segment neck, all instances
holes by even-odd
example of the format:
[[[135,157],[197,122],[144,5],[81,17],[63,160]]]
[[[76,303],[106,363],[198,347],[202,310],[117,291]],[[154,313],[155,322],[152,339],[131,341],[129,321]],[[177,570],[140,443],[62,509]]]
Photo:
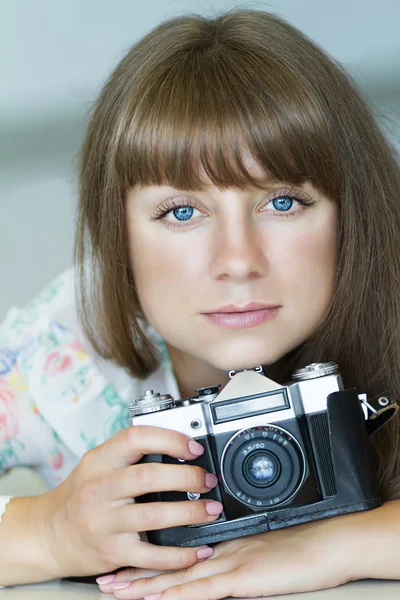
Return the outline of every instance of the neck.
[[[181,398],[193,397],[195,389],[217,384],[221,385],[220,391],[229,381],[229,375],[227,371],[220,370],[205,362],[177,349],[167,343],[166,344]],[[270,365],[263,365],[263,369],[265,376],[281,384],[287,383],[291,378],[292,372],[299,356],[299,347]]]
[[[166,343],[171,362],[177,382],[181,398],[190,397],[194,395],[195,389],[212,385],[221,384],[221,389],[226,385],[229,380],[229,376],[227,372],[216,368],[211,365],[181,351]]]

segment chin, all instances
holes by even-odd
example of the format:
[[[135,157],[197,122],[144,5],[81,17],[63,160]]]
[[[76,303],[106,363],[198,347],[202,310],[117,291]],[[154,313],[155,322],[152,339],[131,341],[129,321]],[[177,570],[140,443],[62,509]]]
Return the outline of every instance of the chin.
[[[275,363],[287,352],[282,350],[281,352],[277,349],[254,347],[250,348],[245,346],[240,348],[235,345],[236,347],[219,348],[218,351],[208,356],[207,361],[220,370],[227,371],[233,370],[238,371],[246,369],[251,369],[259,365],[267,365]]]

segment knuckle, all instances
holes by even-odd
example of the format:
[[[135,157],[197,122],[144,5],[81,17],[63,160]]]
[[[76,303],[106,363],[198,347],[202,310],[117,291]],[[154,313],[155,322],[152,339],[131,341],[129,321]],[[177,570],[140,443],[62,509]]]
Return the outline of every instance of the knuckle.
[[[97,447],[92,449],[88,450],[82,457],[80,461],[81,468],[85,469],[86,470],[90,470],[96,458],[98,451]]]
[[[136,569],[132,567],[130,568],[123,569],[119,571],[118,572],[115,581],[132,581],[135,577],[136,573]]]
[[[212,580],[209,576],[205,576],[202,582],[204,593],[205,591],[205,598],[211,598],[212,596],[213,584]]]
[[[117,557],[119,553],[115,543],[113,542],[112,538],[98,540],[96,547],[97,553],[102,563],[108,567],[104,570],[113,570],[117,565],[118,561]]]
[[[188,570],[193,564],[194,560],[191,552],[187,550],[182,550],[179,555],[177,561],[178,563],[177,568],[179,569],[175,574],[178,580],[185,582],[187,578]]]
[[[185,485],[187,485],[189,490],[196,491],[197,489],[201,489],[205,487],[205,474],[203,470],[199,467],[189,466],[185,466],[185,474],[186,478]]]
[[[188,440],[187,436],[183,433],[179,431],[173,430],[167,430],[170,432],[171,440],[176,443],[180,445],[185,445],[185,448],[188,441]]]
[[[154,468],[152,464],[146,464],[142,465],[138,465],[134,467],[134,476],[135,484],[140,488],[144,488],[147,490],[152,491],[154,487],[155,482],[159,481],[160,474],[158,468]]]
[[[96,515],[92,513],[89,511],[85,516],[85,528],[88,534],[95,536],[98,534],[101,529],[101,525],[99,528],[99,521]]]
[[[86,483],[80,487],[77,493],[78,495],[78,501],[80,505],[84,507],[88,506],[92,506],[95,502],[98,494],[98,484],[92,481],[88,482],[84,482]]]
[[[180,562],[179,570],[176,574],[177,585],[181,584],[185,583],[187,579],[188,570],[191,565],[192,564],[189,564],[193,561],[189,561],[187,557],[183,556]]]
[[[139,580],[139,584],[140,582],[141,589],[148,589],[148,586],[150,586],[154,585],[154,577],[140,577]],[[153,562],[151,559],[150,563],[149,568],[151,568],[153,564]]]
[[[140,426],[136,426],[134,427],[129,427],[124,429],[122,435],[124,443],[125,443],[131,448],[136,449],[138,445],[138,443],[140,439],[141,433]]]
[[[174,597],[182,599],[186,597],[185,595],[187,591],[185,587],[184,583],[180,583],[182,584],[177,584],[173,586]],[[206,600],[205,597],[204,600]]]
[[[157,505],[152,503],[147,504],[141,504],[141,513],[142,521],[144,525],[144,529],[153,530],[151,529],[156,529],[160,528],[160,511]]]
[[[205,520],[205,508],[203,502],[193,501],[187,502],[186,515],[189,523],[195,523],[200,522]]]

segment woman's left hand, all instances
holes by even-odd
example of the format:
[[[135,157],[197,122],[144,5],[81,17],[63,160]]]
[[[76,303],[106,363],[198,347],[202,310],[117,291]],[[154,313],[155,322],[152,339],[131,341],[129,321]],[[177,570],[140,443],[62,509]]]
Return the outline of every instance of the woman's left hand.
[[[137,569],[127,569],[120,572],[112,583],[100,588],[105,592],[113,592],[120,600],[145,598],[167,600],[217,600],[229,596],[243,598],[264,597],[330,588],[363,577],[358,574],[363,543],[361,530],[352,526],[358,515],[345,515],[234,540],[216,545],[213,557],[184,570],[164,573],[153,577],[145,577],[145,571]],[[115,584],[122,586],[123,581],[132,583],[123,589],[116,589]]]

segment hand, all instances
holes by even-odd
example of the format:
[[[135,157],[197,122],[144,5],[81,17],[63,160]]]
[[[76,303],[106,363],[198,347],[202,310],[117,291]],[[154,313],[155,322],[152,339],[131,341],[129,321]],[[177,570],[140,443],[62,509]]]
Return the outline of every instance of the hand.
[[[198,561],[197,548],[179,548],[155,546],[140,540],[139,532],[175,526],[210,522],[215,520],[222,507],[219,503],[203,500],[165,503],[160,502],[136,504],[132,498],[149,492],[173,490],[206,493],[217,483],[216,476],[207,476],[203,469],[189,465],[173,465],[153,463],[135,464],[146,454],[164,454],[191,461],[203,452],[203,447],[184,435],[174,431],[154,427],[136,426],[118,432],[103,444],[86,453],[79,464],[61,485],[47,493],[45,538],[53,558],[59,569],[58,576],[98,574],[108,572],[127,565],[155,569],[180,569],[194,564]],[[204,548],[199,552],[200,558],[204,553]]]
[[[264,597],[318,590],[337,586],[356,578],[353,557],[359,557],[361,548],[355,548],[356,541],[360,545],[356,529],[354,536],[350,527],[352,515],[347,515],[301,525],[234,540],[216,545],[213,557],[185,570],[148,577],[141,570],[127,569],[118,573],[112,583],[99,586],[102,592],[112,592],[121,600],[142,598],[168,600],[216,600],[229,596],[243,598]],[[123,588],[123,581],[132,583]]]

